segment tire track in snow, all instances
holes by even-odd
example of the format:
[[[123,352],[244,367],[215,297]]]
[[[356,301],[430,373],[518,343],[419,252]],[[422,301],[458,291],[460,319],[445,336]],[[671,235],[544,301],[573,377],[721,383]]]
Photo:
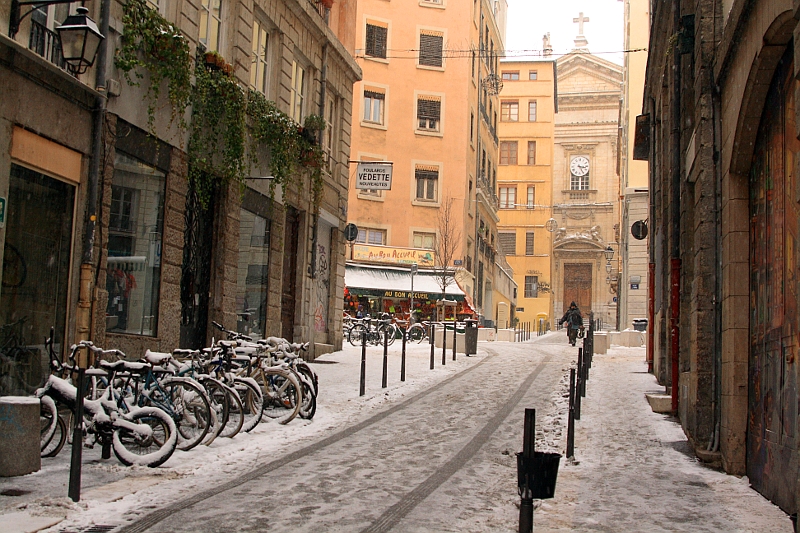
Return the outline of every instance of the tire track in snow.
[[[469,375],[474,370],[498,356],[492,349],[485,349],[490,355],[474,365],[399,403],[363,421],[308,446],[262,465],[247,473],[207,490],[183,499],[149,514],[119,529],[117,533],[142,533],[160,522],[185,509],[225,492],[238,488],[243,484],[257,479],[268,473],[285,466],[310,454],[319,451],[348,437],[423,399],[441,387]],[[543,362],[533,371],[537,374],[544,367]],[[521,396],[519,389],[512,399],[519,395],[518,402]]]
[[[535,380],[549,362],[548,357],[536,366],[506,403],[460,451],[444,465],[380,516],[375,522],[360,532],[363,533],[384,533],[389,531],[420,503],[433,493],[440,486],[465,465],[484,445],[522,399]],[[497,353],[487,349],[495,357]]]

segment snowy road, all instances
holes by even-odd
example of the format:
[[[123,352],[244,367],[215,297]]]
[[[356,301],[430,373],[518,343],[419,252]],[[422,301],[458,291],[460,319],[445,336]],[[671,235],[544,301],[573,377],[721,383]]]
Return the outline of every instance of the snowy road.
[[[513,475],[514,453],[520,446],[524,407],[536,407],[542,415],[553,406],[549,396],[557,387],[575,350],[558,339],[557,343],[515,344],[503,345],[502,350],[487,348],[489,356],[462,372],[351,427],[218,486],[180,500],[123,528],[122,532],[231,531],[233,523],[238,531],[314,532],[325,531],[514,531],[516,489]]]

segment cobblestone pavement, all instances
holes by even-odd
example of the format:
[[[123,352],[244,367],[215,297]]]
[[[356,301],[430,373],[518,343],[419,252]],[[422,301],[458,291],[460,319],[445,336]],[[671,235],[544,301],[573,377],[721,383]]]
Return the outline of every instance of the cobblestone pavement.
[[[146,516],[126,527],[123,531],[280,531],[305,532],[334,531],[513,531],[517,530],[515,452],[521,448],[523,414],[526,407],[538,408],[542,414],[553,407],[550,396],[559,384],[575,351],[560,338],[547,342],[503,345],[502,350],[488,347],[489,356],[463,372],[422,393],[408,399],[359,424],[242,477]]]

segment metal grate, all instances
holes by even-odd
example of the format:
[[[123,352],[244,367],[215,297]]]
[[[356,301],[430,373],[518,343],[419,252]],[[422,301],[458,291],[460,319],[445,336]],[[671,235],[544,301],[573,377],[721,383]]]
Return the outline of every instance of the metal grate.
[[[60,533],[106,533],[110,532],[119,527],[119,525],[107,525],[93,524],[93,525],[78,529],[70,529],[60,530]]]
[[[32,491],[17,489],[6,489],[1,492],[0,491],[0,495],[5,496],[14,497],[21,496],[27,494],[28,494]]]

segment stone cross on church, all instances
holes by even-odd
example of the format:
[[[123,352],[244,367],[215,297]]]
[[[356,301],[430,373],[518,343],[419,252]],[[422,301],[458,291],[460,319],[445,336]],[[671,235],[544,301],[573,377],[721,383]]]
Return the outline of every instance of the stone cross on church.
[[[578,36],[574,40],[576,50],[588,51],[588,42],[584,35],[584,23],[591,21],[588,17],[584,17],[584,13],[580,12],[578,18],[573,18],[573,22],[578,24],[579,26]]]

